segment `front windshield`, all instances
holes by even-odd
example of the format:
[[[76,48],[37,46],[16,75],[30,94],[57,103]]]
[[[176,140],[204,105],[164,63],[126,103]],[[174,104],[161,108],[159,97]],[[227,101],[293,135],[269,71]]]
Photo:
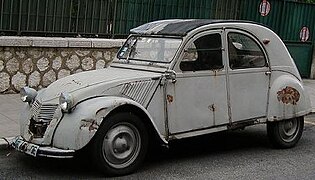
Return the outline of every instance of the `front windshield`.
[[[173,58],[181,42],[181,39],[171,38],[149,37],[148,37],[131,36],[120,50],[117,57],[120,59],[134,60],[145,61],[160,62],[165,63],[170,62]]]

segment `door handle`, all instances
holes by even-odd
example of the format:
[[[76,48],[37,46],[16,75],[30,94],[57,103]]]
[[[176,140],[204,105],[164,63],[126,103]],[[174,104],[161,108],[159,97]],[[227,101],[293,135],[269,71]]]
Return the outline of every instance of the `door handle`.
[[[266,71],[265,74],[267,75],[271,75],[271,71]]]

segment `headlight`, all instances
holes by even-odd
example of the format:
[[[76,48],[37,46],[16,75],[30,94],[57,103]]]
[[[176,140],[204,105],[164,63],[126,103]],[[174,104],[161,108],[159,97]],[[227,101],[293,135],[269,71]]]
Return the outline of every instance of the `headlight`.
[[[20,94],[21,100],[24,102],[32,103],[37,95],[37,91],[35,89],[27,87],[23,87],[22,89],[21,87]]]
[[[61,94],[59,98],[59,104],[61,109],[66,112],[70,112],[69,111],[72,107],[73,103],[73,99],[71,95],[69,94],[70,93],[65,92],[61,93]]]

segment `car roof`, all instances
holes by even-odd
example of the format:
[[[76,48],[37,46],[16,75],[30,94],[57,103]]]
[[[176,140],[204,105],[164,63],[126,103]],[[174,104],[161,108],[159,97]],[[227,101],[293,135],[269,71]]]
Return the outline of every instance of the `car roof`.
[[[257,24],[257,23],[249,21],[239,20],[230,20],[210,19],[171,19],[167,20],[160,20],[147,23],[135,28],[131,29],[130,33],[134,34],[155,35],[162,35],[181,36],[185,36],[191,31],[197,28],[205,25],[223,23],[242,23]]]

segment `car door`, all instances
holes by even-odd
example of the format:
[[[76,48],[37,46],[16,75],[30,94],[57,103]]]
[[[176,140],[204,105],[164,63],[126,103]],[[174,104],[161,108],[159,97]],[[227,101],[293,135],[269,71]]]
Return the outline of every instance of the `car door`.
[[[225,64],[223,60],[225,57],[222,46],[222,31],[214,31],[211,33],[202,33],[192,39],[188,42],[177,66],[176,77],[176,82],[170,83],[168,84],[166,93],[168,121],[168,126],[170,134],[175,134],[206,129],[210,127],[217,126],[228,123],[227,89]]]
[[[231,112],[231,118],[232,122],[247,120],[249,119],[266,117],[269,85],[270,71],[268,65],[267,57],[263,48],[263,45],[251,34],[238,30],[226,29],[226,40],[228,49],[227,53],[228,53],[229,64],[228,68],[229,94]]]

